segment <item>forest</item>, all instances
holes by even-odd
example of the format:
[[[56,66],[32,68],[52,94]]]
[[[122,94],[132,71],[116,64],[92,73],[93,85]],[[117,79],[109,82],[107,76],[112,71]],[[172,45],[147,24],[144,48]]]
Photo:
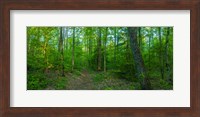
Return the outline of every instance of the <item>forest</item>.
[[[173,27],[64,27],[42,27],[35,26],[31,27],[27,27],[27,90],[173,90]]]

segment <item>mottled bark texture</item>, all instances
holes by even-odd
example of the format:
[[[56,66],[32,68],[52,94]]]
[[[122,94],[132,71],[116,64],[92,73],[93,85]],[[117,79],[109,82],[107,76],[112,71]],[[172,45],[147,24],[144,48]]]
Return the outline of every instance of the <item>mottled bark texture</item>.
[[[146,73],[144,63],[140,50],[138,46],[137,39],[137,32],[138,28],[134,27],[128,27],[128,31],[130,39],[130,44],[131,50],[133,54],[133,58],[135,63],[137,77],[139,80],[141,87],[142,90],[147,90],[151,89],[151,85]]]
[[[74,69],[74,58],[75,44],[75,27],[73,27],[73,35],[72,48],[72,73]]]
[[[61,72],[62,76],[64,76],[64,51],[63,40],[64,42],[63,37],[63,29],[64,28],[60,27],[60,33],[59,46],[60,57],[61,63],[61,70],[62,74]]]
[[[99,32],[98,43],[98,68],[97,68],[99,72],[101,69],[101,28],[99,28]]]

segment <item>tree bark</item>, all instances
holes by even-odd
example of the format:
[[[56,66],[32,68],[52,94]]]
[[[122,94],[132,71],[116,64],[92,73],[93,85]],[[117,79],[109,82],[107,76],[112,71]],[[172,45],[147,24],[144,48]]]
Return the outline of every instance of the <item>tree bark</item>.
[[[60,34],[59,47],[60,56],[61,64],[61,70],[62,74],[61,72],[62,76],[64,76],[64,52],[63,41],[64,43],[63,36],[63,29],[64,28],[60,27]]]
[[[101,28],[99,28],[99,32],[98,43],[98,66],[97,70],[100,71],[101,69]]]
[[[106,26],[106,31],[104,44],[104,72],[106,72],[106,48],[107,38],[107,34],[108,28]]]
[[[74,57],[75,43],[75,27],[73,27],[73,34],[72,47],[72,73],[74,69]]]
[[[168,26],[167,30],[166,41],[166,50],[165,48],[166,52],[165,56],[166,62],[166,78],[168,82],[172,82],[170,80],[170,69],[168,57],[169,56],[168,53],[169,39],[169,35],[170,29]]]
[[[92,37],[90,35],[89,40],[89,65],[91,68],[91,61],[92,49]],[[93,30],[92,29],[91,27],[90,32],[91,30],[90,34],[91,34]]]
[[[116,35],[117,31],[117,28],[115,26],[114,33],[114,39],[115,37],[114,44],[114,63],[116,63],[116,47],[117,37],[117,33]]]
[[[138,42],[140,50],[141,52],[141,27],[138,28],[139,37]]]
[[[44,39],[44,47],[43,45],[44,54],[45,68],[45,72],[48,71],[48,59],[47,52],[48,42],[48,38],[46,37],[47,33],[47,32],[44,31],[44,36],[45,34]]]
[[[152,36],[151,38],[152,34],[149,35],[149,40],[148,45],[149,45],[148,49],[149,53],[147,54],[149,54],[148,63],[148,72],[151,72],[150,71],[150,59],[151,61],[150,57],[150,53],[151,47],[150,49],[151,44],[151,40]],[[150,33],[152,33],[151,29],[150,28]],[[148,74],[149,74],[150,73],[148,73]]]
[[[65,50],[68,50],[68,27],[66,27],[65,30],[65,37],[64,35],[65,39]]]
[[[151,85],[149,80],[146,74],[144,63],[140,50],[138,46],[137,39],[137,28],[129,27],[128,26],[128,30],[130,38],[130,46],[133,54],[133,58],[134,60],[137,73],[137,78],[138,76],[141,87],[142,90],[147,90],[151,89]]]
[[[164,79],[164,73],[163,64],[163,60],[162,47],[162,42],[161,31],[161,27],[158,28],[159,34],[159,41],[160,45],[159,50],[159,56],[160,68],[161,78]]]

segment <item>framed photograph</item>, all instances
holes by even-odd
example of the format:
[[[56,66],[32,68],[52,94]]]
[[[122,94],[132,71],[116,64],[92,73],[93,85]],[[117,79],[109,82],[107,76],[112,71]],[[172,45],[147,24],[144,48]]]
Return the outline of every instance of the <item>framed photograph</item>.
[[[52,0],[36,1],[13,0],[11,1],[1,1],[0,12],[0,21],[1,25],[0,32],[0,75],[1,73],[0,82],[0,116],[5,117],[27,117],[31,116],[36,117],[56,116],[60,117],[77,116],[120,116],[169,117],[173,116],[180,117],[200,117],[200,85],[199,64],[198,60],[200,55],[198,50],[200,46],[199,37],[200,25],[199,21],[200,11],[200,0],[194,0],[189,1],[183,0],[174,1],[170,0],[150,1],[146,0],[142,1],[125,1],[121,0],[109,1],[88,0],[84,1],[78,0],[64,0],[56,1]]]

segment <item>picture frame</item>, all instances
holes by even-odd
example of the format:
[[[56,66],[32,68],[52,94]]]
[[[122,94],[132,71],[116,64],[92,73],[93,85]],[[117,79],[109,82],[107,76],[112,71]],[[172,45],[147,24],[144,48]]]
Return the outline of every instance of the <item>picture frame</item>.
[[[105,0],[100,1],[98,0],[84,0],[86,1],[78,0],[60,0],[55,2],[54,0],[45,0],[41,1],[37,0],[28,0],[30,1],[22,0],[2,0],[0,6],[0,70],[0,94],[0,116],[5,117],[48,117],[52,117],[85,116],[83,117],[90,116],[109,116],[119,116],[117,117],[126,116],[131,116],[139,117],[137,116],[152,117],[200,117],[200,76],[199,53],[198,49],[200,49],[200,16],[200,0],[193,0],[189,1],[185,0],[161,0],[157,1],[153,0],[152,1],[144,0],[143,1],[137,0],[128,1],[118,0],[113,1]],[[19,107],[10,107],[10,10],[190,10],[190,28],[191,26],[190,35],[190,99],[190,107],[125,107],[73,107],[33,107]]]

